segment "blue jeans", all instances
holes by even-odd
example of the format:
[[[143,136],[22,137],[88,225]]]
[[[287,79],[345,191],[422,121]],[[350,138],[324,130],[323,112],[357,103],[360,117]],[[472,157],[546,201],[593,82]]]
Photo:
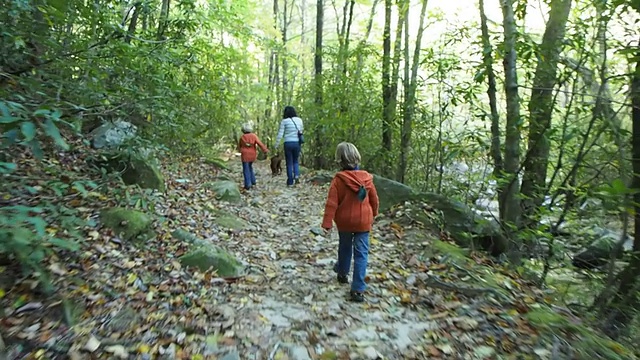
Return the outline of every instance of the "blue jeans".
[[[252,186],[256,185],[256,180],[254,171],[252,166],[254,162],[242,162],[243,172],[244,184],[244,188],[248,190]]]
[[[284,142],[284,150],[286,162],[287,174],[287,185],[293,185],[295,179],[299,178],[299,157],[301,148],[299,142],[295,141],[296,142]]]
[[[336,268],[338,275],[348,275],[351,265],[352,252],[354,261],[353,278],[351,286],[351,290],[355,292],[363,292],[366,288],[365,278],[368,260],[369,240],[369,232],[339,232],[339,241],[338,262]]]

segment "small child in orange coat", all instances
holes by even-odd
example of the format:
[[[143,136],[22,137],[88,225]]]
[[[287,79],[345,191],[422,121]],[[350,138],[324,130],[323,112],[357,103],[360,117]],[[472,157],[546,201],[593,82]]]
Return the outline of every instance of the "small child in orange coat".
[[[244,190],[250,190],[252,186],[256,186],[256,180],[253,168],[253,163],[257,158],[257,145],[264,153],[268,153],[268,149],[260,140],[256,134],[254,134],[251,124],[243,124],[242,130],[243,134],[240,138],[238,145],[238,150],[241,154],[241,159],[243,168],[244,186]]]
[[[348,283],[348,276],[351,264],[352,253],[354,262],[353,277],[350,294],[353,301],[364,302],[365,279],[368,259],[369,243],[369,236],[375,216],[378,216],[379,201],[372,175],[366,171],[359,169],[361,157],[357,149],[352,143],[342,142],[337,147],[335,157],[342,169],[336,174],[331,183],[326,203],[322,225],[326,232],[330,232],[334,220],[339,233],[339,240],[338,261],[335,267],[339,283]]]

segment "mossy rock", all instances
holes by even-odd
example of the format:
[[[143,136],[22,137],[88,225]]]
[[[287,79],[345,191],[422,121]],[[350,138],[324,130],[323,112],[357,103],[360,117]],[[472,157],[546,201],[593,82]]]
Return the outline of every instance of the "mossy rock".
[[[247,222],[231,214],[229,214],[219,210],[213,210],[214,216],[214,222],[218,225],[224,228],[227,228],[235,230],[241,230],[247,228]]]
[[[405,201],[415,199],[416,194],[412,188],[399,182],[380,176],[374,174],[373,177],[374,184],[376,188],[379,199],[379,206],[380,212],[385,212],[395,205],[405,202]]]
[[[188,243],[197,246],[206,245],[210,243],[194,235],[188,231],[184,229],[178,229],[176,230],[175,230],[171,233],[172,237],[180,241]]]
[[[103,210],[100,214],[100,218],[103,225],[111,229],[124,240],[145,241],[155,236],[154,230],[152,228],[153,221],[151,217],[141,212],[124,208],[112,208]]]
[[[213,191],[216,195],[216,199],[229,202],[238,202],[241,200],[241,196],[239,187],[234,181],[226,180],[221,180],[219,181],[215,181],[207,184],[206,187]]]
[[[202,244],[179,258],[180,261],[183,266],[194,267],[204,272],[210,269],[215,270],[220,277],[236,277],[242,275],[244,271],[243,265],[232,255],[226,251],[217,247],[212,244],[206,244],[202,243]]]
[[[212,166],[215,168],[223,170],[228,170],[228,167],[225,161],[222,159],[214,157],[207,157],[204,159],[204,163]]]
[[[128,185],[137,185],[142,188],[151,189],[155,189],[163,192],[166,188],[165,181],[163,176],[154,163],[152,159],[143,157],[143,155],[134,153],[114,153],[104,154],[103,159],[93,160],[91,163],[96,166],[104,168],[109,172],[120,172],[124,183]]]

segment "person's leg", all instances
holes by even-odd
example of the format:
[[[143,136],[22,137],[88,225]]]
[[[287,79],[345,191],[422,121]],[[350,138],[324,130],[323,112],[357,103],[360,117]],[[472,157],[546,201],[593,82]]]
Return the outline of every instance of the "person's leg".
[[[253,162],[251,162],[250,161],[249,166],[251,177],[251,182],[252,186],[254,186],[256,185],[256,181],[255,174],[253,167]]]
[[[251,185],[251,172],[250,163],[246,162],[242,162],[243,172],[244,184],[244,188],[248,190],[250,189]]]
[[[293,185],[294,176],[293,161],[293,146],[294,144],[290,142],[285,142],[284,145],[284,150],[286,162],[287,174],[287,185]]]
[[[349,273],[351,265],[352,254],[353,244],[353,233],[349,232],[339,232],[339,239],[338,260],[337,264],[335,268],[338,275],[338,281],[343,283],[347,283],[348,279],[347,277]]]
[[[297,183],[300,175],[299,172],[299,159],[301,148],[300,144],[299,143],[295,143],[295,148],[294,146],[292,153],[293,151],[293,177],[296,183]]]
[[[358,232],[354,234],[353,244],[354,254],[354,262],[353,279],[351,289],[353,301],[363,301],[363,295],[362,295],[366,288],[365,280],[368,260],[369,240],[369,232]]]

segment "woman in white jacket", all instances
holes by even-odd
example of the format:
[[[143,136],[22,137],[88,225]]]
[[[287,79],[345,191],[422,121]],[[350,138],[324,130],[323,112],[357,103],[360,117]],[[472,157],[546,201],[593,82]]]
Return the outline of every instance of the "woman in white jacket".
[[[299,158],[301,147],[301,138],[304,128],[303,122],[301,118],[297,116],[295,109],[291,106],[285,106],[284,111],[283,118],[280,124],[275,144],[276,148],[280,145],[280,139],[284,139],[284,152],[286,161],[287,177],[287,185],[291,186],[299,181]]]

